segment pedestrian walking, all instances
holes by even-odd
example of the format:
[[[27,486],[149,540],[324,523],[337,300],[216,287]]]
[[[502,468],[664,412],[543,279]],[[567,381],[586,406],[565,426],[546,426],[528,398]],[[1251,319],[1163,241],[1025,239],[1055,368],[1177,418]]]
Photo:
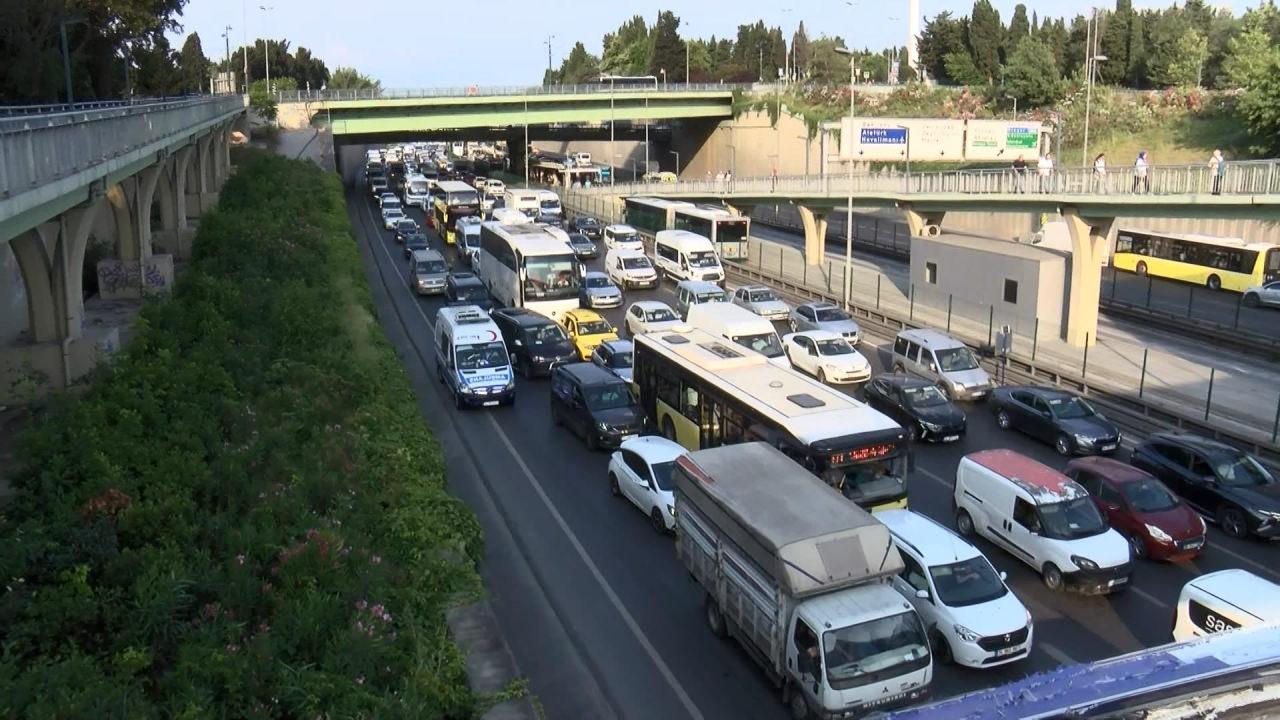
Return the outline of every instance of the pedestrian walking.
[[[1225,161],[1221,149],[1215,149],[1208,163],[1212,179],[1212,195],[1221,195],[1221,185],[1225,170]]]
[[[1014,181],[1014,190],[1018,193],[1025,193],[1025,179],[1028,167],[1023,155],[1021,153],[1012,164],[1012,169]]]
[[[1107,193],[1106,177],[1107,173],[1105,153],[1099,153],[1095,158],[1093,166],[1093,176],[1095,187],[1095,192],[1103,194]]]
[[[1133,173],[1132,193],[1137,193],[1141,190],[1142,193],[1150,193],[1149,164],[1146,150],[1139,152],[1134,164]]]
[[[1039,192],[1043,193],[1047,193],[1052,190],[1054,165],[1051,151],[1046,153],[1038,159],[1037,168],[1039,187]]]

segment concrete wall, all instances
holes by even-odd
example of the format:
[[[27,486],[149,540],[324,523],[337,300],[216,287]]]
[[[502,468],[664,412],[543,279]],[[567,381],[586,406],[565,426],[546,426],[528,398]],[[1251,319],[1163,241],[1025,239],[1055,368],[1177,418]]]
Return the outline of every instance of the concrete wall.
[[[0,245],[0,346],[12,344],[28,327],[29,322],[26,295],[23,278],[10,244],[6,242]]]
[[[785,107],[776,124],[771,124],[768,112],[747,112],[735,119],[721,121],[699,146],[688,149],[695,151],[688,157],[681,153],[681,174],[684,179],[695,179],[728,171],[738,177],[769,176],[776,170],[779,176],[810,174],[817,174],[821,171],[819,135],[809,141],[807,128],[803,120],[786,112]]]

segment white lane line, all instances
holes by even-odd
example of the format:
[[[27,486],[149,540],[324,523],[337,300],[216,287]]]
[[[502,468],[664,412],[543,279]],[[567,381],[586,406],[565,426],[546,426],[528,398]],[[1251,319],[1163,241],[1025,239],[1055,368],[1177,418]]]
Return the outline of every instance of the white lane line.
[[[1037,647],[1042,650],[1061,665],[1072,665],[1077,664],[1077,661],[1060,649],[1050,643],[1042,642],[1037,642]]]
[[[952,484],[940,476],[929,470],[917,465],[914,471],[922,474],[926,477],[949,489],[953,489]]]
[[[1133,593],[1153,604],[1161,608],[1170,609],[1171,607],[1167,602],[1143,590],[1135,585],[1131,585],[1126,592]]]
[[[1208,544],[1205,551],[1206,553],[1213,552],[1220,552],[1227,555],[1237,561],[1244,564],[1251,566],[1263,574],[1275,578],[1280,578],[1280,575],[1274,567],[1264,565],[1241,554],[1215,543]]]
[[[566,537],[619,614],[692,718],[700,720],[704,717],[634,618],[588,554],[584,547],[544,490],[541,484],[515,448],[507,435],[490,413],[488,419],[502,442]],[[418,302],[412,303],[428,327],[435,327]],[[407,293],[412,291],[402,273],[396,274]],[[378,245],[389,259],[393,258],[379,236]],[[366,211],[372,221],[372,213],[366,204]]]

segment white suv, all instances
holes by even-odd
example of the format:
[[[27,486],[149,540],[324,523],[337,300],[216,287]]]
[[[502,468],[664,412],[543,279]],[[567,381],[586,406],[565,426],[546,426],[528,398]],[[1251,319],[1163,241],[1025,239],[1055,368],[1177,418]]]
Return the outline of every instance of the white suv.
[[[903,558],[904,570],[893,579],[894,587],[914,606],[929,629],[934,653],[938,659],[974,668],[987,668],[1025,659],[1031,649],[1033,626],[1031,615],[1005,583],[1005,574],[997,572],[981,552],[947,528],[927,517],[908,510],[883,510],[874,516],[887,526]]]

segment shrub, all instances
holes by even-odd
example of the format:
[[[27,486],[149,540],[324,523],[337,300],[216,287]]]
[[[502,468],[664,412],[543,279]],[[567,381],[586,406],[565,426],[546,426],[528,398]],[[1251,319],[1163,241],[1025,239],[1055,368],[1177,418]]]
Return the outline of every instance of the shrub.
[[[447,636],[442,612],[452,597],[480,589],[474,568],[482,550],[478,523],[446,490],[441,450],[421,422],[403,369],[377,326],[337,180],[311,165],[246,150],[215,211],[201,219],[192,265],[170,298],[145,307],[134,343],[80,396],[51,409],[23,438],[12,506],[0,521],[0,640],[0,717],[188,718],[239,717],[467,717],[474,709],[460,653]]]

